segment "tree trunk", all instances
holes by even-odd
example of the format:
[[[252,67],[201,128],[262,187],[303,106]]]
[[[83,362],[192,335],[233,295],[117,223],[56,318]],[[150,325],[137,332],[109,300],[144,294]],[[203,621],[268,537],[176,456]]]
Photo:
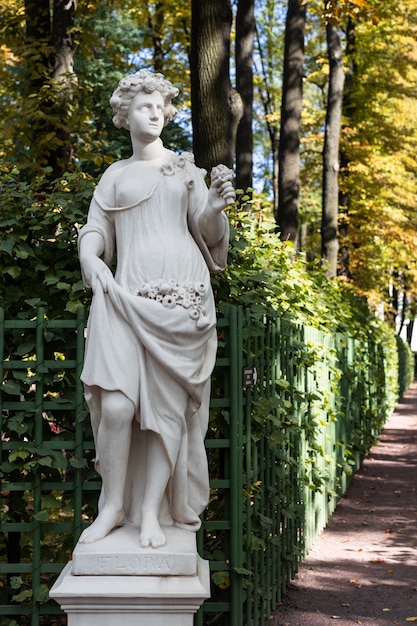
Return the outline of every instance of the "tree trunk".
[[[74,15],[76,0],[54,0],[52,28],[52,42],[54,50],[53,69],[52,76],[55,81],[61,81],[62,85],[65,89],[66,97],[72,97],[73,88],[72,83],[74,79],[74,47],[73,36],[71,31],[74,26]]]
[[[341,173],[340,180],[342,187],[339,191],[339,235],[341,244],[339,258],[339,266],[337,271],[338,275],[350,278],[349,259],[348,232],[349,195],[346,189],[346,182],[349,175],[349,156],[346,150],[342,148],[340,156]],[[346,56],[348,60],[348,69],[345,77],[342,112],[348,126],[348,121],[354,113],[352,100],[353,80],[355,72],[355,65],[353,60],[353,56],[355,49],[355,28],[354,21],[349,16],[346,31]]]
[[[299,149],[301,130],[302,91],[304,54],[304,36],[306,16],[306,3],[302,3],[301,0],[288,0],[288,9],[286,21],[282,97],[279,146],[278,209],[275,219],[282,240],[289,240],[296,245],[297,239],[300,180],[299,175]]]
[[[243,114],[237,129],[236,148],[236,187],[245,190],[252,187],[253,181],[253,132],[252,128],[253,112],[253,59],[255,23],[254,18],[254,0],[239,0],[236,19],[236,88],[242,99],[243,109]]]
[[[322,257],[327,263],[327,277],[335,277],[337,272],[338,248],[338,212],[339,198],[338,183],[340,134],[344,79],[343,65],[341,44],[336,27],[329,23],[326,28],[328,56],[329,62],[329,80],[324,144],[323,159],[322,213],[321,235],[322,239]]]
[[[409,308],[409,323],[407,326],[407,331],[406,336],[408,344],[411,346],[413,339],[415,320],[415,316],[416,310],[414,299],[411,295],[410,297]]]
[[[60,177],[69,167],[72,155],[69,125],[71,102],[76,84],[76,79],[73,69],[74,44],[72,32],[76,0],[54,0],[51,18],[49,0],[25,0],[27,79],[27,88],[25,97],[29,98],[28,117],[31,127],[32,136],[30,146],[32,167],[39,168],[50,167],[50,179]]]
[[[241,97],[232,89],[229,70],[230,52],[230,35],[232,20],[232,12],[229,0],[192,0],[191,70],[191,88],[193,135],[193,148],[197,164],[210,171],[213,166],[220,163],[232,168],[234,160],[237,126],[242,113]]]
[[[163,72],[163,68],[164,54],[162,40],[162,29],[164,21],[164,3],[160,1],[155,3],[153,20],[150,12],[148,26],[153,32],[152,37],[154,50],[153,53],[153,67],[156,72]]]
[[[71,112],[71,103],[76,85],[76,77],[74,73],[74,44],[72,30],[74,26],[74,16],[77,0],[54,0],[52,31],[52,40],[54,51],[53,61],[52,82],[55,92],[54,112],[56,117],[56,125],[57,145],[50,153],[50,163],[53,169],[53,178],[61,176],[68,168],[72,160],[72,152],[71,133],[69,127],[69,119]]]
[[[279,130],[277,127],[271,125],[270,131],[270,135],[272,150],[272,179],[273,201],[274,216],[278,216],[279,196],[279,147],[280,143]]]
[[[50,8],[49,0],[25,0],[25,14],[26,36],[25,46],[26,58],[26,73],[25,90],[23,94],[24,99],[33,98],[33,94],[38,94],[49,75],[49,47],[52,35],[51,31]],[[38,135],[36,125],[33,125],[32,129],[33,133],[32,140],[32,144],[37,145]]]

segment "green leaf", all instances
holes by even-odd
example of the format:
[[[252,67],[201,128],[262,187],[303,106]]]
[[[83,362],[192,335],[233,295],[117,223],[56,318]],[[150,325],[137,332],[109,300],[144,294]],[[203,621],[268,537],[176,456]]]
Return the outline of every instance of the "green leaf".
[[[59,278],[55,275],[49,275],[45,277],[44,282],[48,286],[57,284],[59,282]]]
[[[271,527],[273,523],[273,520],[270,518],[262,514],[258,513],[258,517],[261,525],[262,527],[267,528]]]
[[[49,494],[42,497],[42,507],[45,508],[56,508],[54,509],[60,508],[60,507],[62,503],[61,499],[57,498],[54,496],[50,494]]]
[[[290,384],[287,380],[283,379],[276,379],[276,385],[278,388],[279,389],[286,390],[290,388]]]
[[[33,515],[34,519],[40,522],[44,522],[48,521],[50,516],[48,511],[44,510],[42,510],[37,513]]]
[[[17,412],[19,413],[9,415],[5,424],[8,430],[16,433],[20,436],[24,434],[30,430],[30,424],[26,423],[25,416],[22,412]]]
[[[12,451],[9,455],[8,459],[10,463],[14,463],[16,460],[20,459],[24,460],[28,458],[30,455],[29,451],[25,450],[21,450],[17,449],[17,450]]]
[[[1,390],[7,394],[12,395],[20,395],[21,391],[21,388],[18,382],[14,380],[7,380],[1,385]]]
[[[81,302],[77,301],[71,301],[66,304],[65,311],[67,311],[73,314],[75,314],[78,310],[78,309],[82,307],[83,305]]]
[[[25,304],[26,303],[31,307],[42,306],[40,305],[44,304],[40,298],[36,297],[37,298],[30,298],[25,300]]]
[[[49,597],[49,586],[45,584],[42,584],[35,588],[34,593],[34,601],[37,602],[43,603],[48,601]]]
[[[230,587],[230,576],[229,572],[225,571],[217,571],[219,572],[214,572],[212,578],[214,583],[222,589],[226,589],[226,588]]]
[[[88,464],[86,459],[82,459],[78,458],[74,457],[76,458],[71,458],[70,461],[69,460],[71,466],[76,469],[82,469],[88,467]]]
[[[245,568],[241,567],[242,568],[234,568],[234,571],[239,574],[242,575],[249,576],[253,576],[253,572]]]
[[[43,456],[38,459],[38,464],[42,466],[49,467],[53,467],[53,458],[50,456]]]
[[[10,238],[7,238],[0,240],[0,251],[1,251],[5,252],[12,256],[12,251],[15,243],[14,239]]]
[[[30,339],[25,342],[21,343],[14,352],[15,355],[19,356],[23,356],[28,354],[33,351],[36,345],[36,343],[34,339]]]
[[[21,268],[19,266],[15,265],[13,266],[8,266],[3,269],[3,273],[8,274],[14,279],[16,279],[20,276],[21,272]]]
[[[13,590],[17,590],[20,589],[23,584],[23,581],[21,577],[19,576],[12,576],[10,581],[10,585]]]
[[[18,594],[13,596],[12,598],[14,602],[18,603],[22,603],[29,599],[31,599],[33,594],[32,590],[25,590]]]

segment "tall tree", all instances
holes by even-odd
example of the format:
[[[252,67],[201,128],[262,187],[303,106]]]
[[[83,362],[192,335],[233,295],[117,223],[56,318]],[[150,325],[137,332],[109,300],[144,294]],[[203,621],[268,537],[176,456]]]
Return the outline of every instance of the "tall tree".
[[[306,2],[302,0],[288,0],[288,8],[286,21],[284,55],[282,98],[280,128],[278,189],[278,210],[275,217],[281,240],[288,240],[296,244],[297,238],[300,182],[300,173],[299,152],[301,132],[301,119],[303,83],[304,43],[304,37],[306,17]]]
[[[239,0],[237,9],[236,22],[236,50],[235,54],[236,70],[236,88],[242,99],[243,113],[237,129],[236,148],[236,186],[244,190],[252,187],[253,161],[253,131],[252,127],[253,117],[253,62],[255,22],[254,17],[254,0]]]
[[[230,40],[232,21],[232,10],[229,0],[192,0],[191,78],[192,115],[193,131],[193,148],[197,164],[209,170],[219,162],[232,168],[234,162],[237,126],[242,114],[242,105],[240,95],[232,88],[230,76]]]
[[[257,159],[256,176],[262,180],[263,191],[268,194],[272,192],[273,214],[277,216],[278,204],[278,159],[282,64],[283,56],[283,45],[285,21],[285,12],[282,6],[274,0],[263,0],[256,5],[255,36],[255,73],[254,80],[256,88],[255,94],[254,109],[256,113],[254,117],[254,136],[255,154]],[[269,144],[264,140],[269,137]]]
[[[340,171],[341,175],[339,189],[339,208],[340,214],[339,219],[339,252],[338,275],[350,278],[349,259],[348,231],[349,215],[349,196],[347,183],[349,174],[349,155],[346,148],[347,144],[343,141],[340,156]],[[352,16],[348,16],[346,30],[346,68],[342,108],[342,113],[344,121],[342,128],[342,137],[344,130],[348,130],[353,121],[354,113],[353,85],[356,72],[355,54],[355,23]]]
[[[26,36],[22,53],[26,71],[25,89],[23,95],[27,119],[31,127],[31,143],[27,146],[29,158],[28,166],[51,168],[51,177],[56,178],[69,168],[72,154],[71,137],[68,125],[73,94],[76,87],[76,78],[74,74],[74,18],[76,7],[76,0],[54,0],[51,9],[49,0],[25,0],[25,12]]]
[[[337,27],[329,22],[326,26],[326,33],[329,68],[329,75],[325,133],[323,154],[322,215],[321,235],[322,239],[322,257],[327,263],[327,273],[330,278],[336,276],[338,255],[338,216],[339,194],[338,184],[339,164],[339,149],[343,95],[344,75],[341,43]]]
[[[349,204],[347,240],[350,276],[358,288],[375,301],[382,299],[387,303],[393,287],[403,292],[407,289],[407,298],[410,303],[414,297],[417,278],[417,266],[410,252],[417,246],[415,200],[417,192],[417,179],[413,145],[416,140],[415,122],[417,102],[415,96],[415,86],[417,78],[416,29],[414,17],[417,5],[415,0],[404,2],[388,0],[379,6],[378,15],[357,22],[355,28],[355,72],[353,78],[348,126],[344,131],[343,144],[349,163],[348,176],[343,181],[343,191],[348,193]],[[391,71],[384,71],[388,63]]]

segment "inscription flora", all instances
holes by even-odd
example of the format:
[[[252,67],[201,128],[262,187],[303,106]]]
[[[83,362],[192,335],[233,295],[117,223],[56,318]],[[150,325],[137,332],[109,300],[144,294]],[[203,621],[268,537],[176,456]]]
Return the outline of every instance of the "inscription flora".
[[[154,555],[132,555],[128,556],[116,555],[100,556],[98,565],[101,572],[106,573],[110,572],[144,574],[169,574],[173,568],[175,556],[158,555]]]

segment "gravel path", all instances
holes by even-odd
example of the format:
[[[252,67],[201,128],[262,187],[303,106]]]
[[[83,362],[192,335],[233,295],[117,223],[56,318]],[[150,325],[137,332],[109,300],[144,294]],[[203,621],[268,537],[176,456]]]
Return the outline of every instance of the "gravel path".
[[[373,626],[404,625],[417,622],[417,382],[415,382],[399,403],[381,435],[352,482],[345,497],[341,500],[326,528],[303,563],[283,602],[271,619],[271,626],[349,626],[357,624]]]

